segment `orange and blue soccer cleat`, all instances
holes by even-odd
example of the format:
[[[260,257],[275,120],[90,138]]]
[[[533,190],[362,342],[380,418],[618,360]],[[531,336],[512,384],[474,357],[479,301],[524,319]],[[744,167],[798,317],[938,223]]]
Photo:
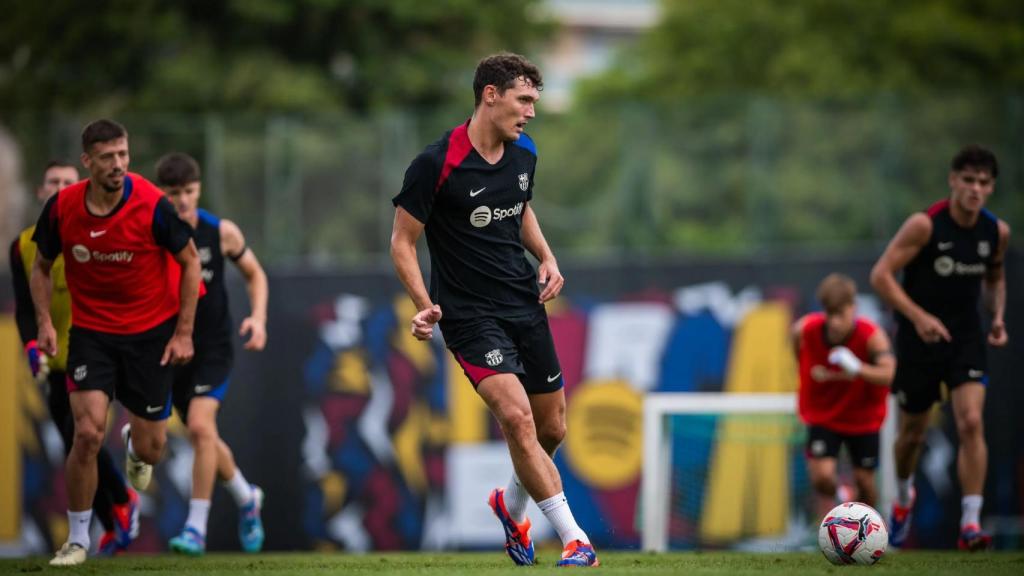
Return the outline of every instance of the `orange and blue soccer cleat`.
[[[496,488],[490,494],[488,503],[494,513],[500,521],[505,532],[506,540],[505,545],[506,551],[515,564],[521,566],[534,564],[534,546],[529,535],[531,524],[528,518],[517,524],[512,518],[505,505],[504,498],[504,489]]]
[[[114,530],[106,532],[102,535],[97,548],[97,554],[103,556],[112,556],[121,552],[121,549],[118,545],[117,538]]]
[[[910,496],[910,502],[906,507],[900,506],[897,502],[893,502],[889,522],[889,544],[895,547],[902,547],[908,538],[912,515],[912,511],[916,497],[916,492],[911,489]]]
[[[116,538],[116,545],[119,551],[126,549],[139,534],[139,513],[140,509],[138,492],[126,485],[128,501],[122,504],[113,504],[112,509],[112,514],[115,524],[113,532]]]
[[[992,548],[992,537],[988,534],[982,531],[977,524],[970,524],[961,528],[960,535],[958,541],[958,549],[972,552],[988,550]]]
[[[565,546],[560,560],[558,561],[557,566],[562,567],[598,567],[600,564],[593,546],[580,540],[574,540]]]

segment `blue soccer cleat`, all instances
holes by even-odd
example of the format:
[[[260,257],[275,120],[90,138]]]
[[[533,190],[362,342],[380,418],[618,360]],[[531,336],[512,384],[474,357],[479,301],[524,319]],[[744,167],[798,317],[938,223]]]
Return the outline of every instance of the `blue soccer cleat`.
[[[558,561],[557,566],[562,567],[598,567],[600,564],[593,546],[580,540],[574,540],[565,546],[560,560]]]
[[[115,523],[114,530],[118,551],[126,549],[139,534],[139,516],[140,510],[138,493],[130,487],[126,486],[128,501],[122,504],[113,504],[112,509],[112,514]]]
[[[494,513],[501,522],[505,533],[506,539],[505,543],[506,551],[517,566],[533,565],[535,557],[534,546],[529,534],[531,526],[530,520],[526,518],[522,523],[516,523],[509,513],[504,502],[504,489],[496,488],[490,494],[488,503]]]
[[[242,548],[246,552],[253,553],[261,551],[265,536],[264,530],[261,519],[261,514],[264,498],[262,489],[254,485],[250,485],[252,490],[252,500],[240,509],[239,536]]]
[[[171,551],[191,556],[200,556],[204,554],[205,550],[205,538],[196,530],[190,526],[186,526],[181,534],[173,538],[169,542],[169,547]]]
[[[912,511],[916,497],[915,491],[911,491],[911,502],[906,506],[900,506],[897,502],[893,502],[889,522],[889,544],[898,548],[903,546],[909,534],[912,516]]]
[[[116,532],[112,530],[106,532],[102,535],[97,548],[97,555],[104,556],[113,556],[120,553],[122,549],[119,547],[117,539]]]
[[[982,531],[978,525],[973,524],[962,527],[958,541],[958,549],[972,552],[989,550],[992,546],[992,536]]]

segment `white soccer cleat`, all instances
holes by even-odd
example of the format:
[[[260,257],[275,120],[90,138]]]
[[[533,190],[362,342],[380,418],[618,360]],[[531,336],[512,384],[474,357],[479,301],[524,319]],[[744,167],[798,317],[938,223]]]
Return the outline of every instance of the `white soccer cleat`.
[[[49,563],[52,566],[73,566],[82,564],[86,561],[87,555],[86,549],[81,545],[77,543],[67,542],[57,552],[55,556]]]
[[[137,460],[133,458],[128,447],[131,434],[130,424],[125,424],[121,431],[122,438],[125,448],[125,465],[126,475],[129,482],[136,490],[143,491],[148,487],[152,478],[153,466],[141,460]]]

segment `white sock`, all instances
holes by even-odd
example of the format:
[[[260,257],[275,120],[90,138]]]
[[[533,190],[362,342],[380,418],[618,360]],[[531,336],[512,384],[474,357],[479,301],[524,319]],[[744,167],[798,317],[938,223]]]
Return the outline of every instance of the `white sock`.
[[[235,473],[233,477],[223,482],[223,486],[230,492],[236,503],[240,507],[245,505],[251,502],[253,496],[252,492],[252,488],[243,475],[240,469],[236,467]]]
[[[190,499],[189,513],[186,522],[186,527],[190,527],[197,531],[201,536],[205,537],[207,529],[208,517],[212,500],[206,499]]]
[[[503,498],[507,509],[512,518],[516,523],[520,523],[524,521],[526,517],[526,508],[529,501],[529,495],[523,486],[516,474],[513,474],[504,492]]]
[[[902,507],[907,507],[911,504],[914,480],[915,477],[911,476],[905,479],[897,478],[897,504]]]
[[[564,546],[575,540],[579,540],[589,544],[589,539],[575,521],[563,492],[537,503],[540,509],[557,532]]]
[[[974,494],[970,495],[966,495],[962,497],[962,515],[960,525],[961,528],[971,525],[980,526],[980,522],[979,518],[981,509],[983,504],[983,496],[979,494]]]
[[[91,542],[89,534],[89,530],[92,516],[92,510],[90,509],[85,511],[75,512],[68,510],[67,514],[69,523],[69,530],[68,543],[78,543],[88,550]]]

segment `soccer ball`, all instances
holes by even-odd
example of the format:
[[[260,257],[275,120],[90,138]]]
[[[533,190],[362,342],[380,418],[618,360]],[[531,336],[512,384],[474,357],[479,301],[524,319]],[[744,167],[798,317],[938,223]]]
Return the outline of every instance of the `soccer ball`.
[[[876,563],[886,552],[888,541],[888,531],[879,513],[868,505],[858,502],[846,502],[835,507],[825,516],[819,528],[818,541],[821,551],[830,562],[837,565],[852,564],[870,565]]]

